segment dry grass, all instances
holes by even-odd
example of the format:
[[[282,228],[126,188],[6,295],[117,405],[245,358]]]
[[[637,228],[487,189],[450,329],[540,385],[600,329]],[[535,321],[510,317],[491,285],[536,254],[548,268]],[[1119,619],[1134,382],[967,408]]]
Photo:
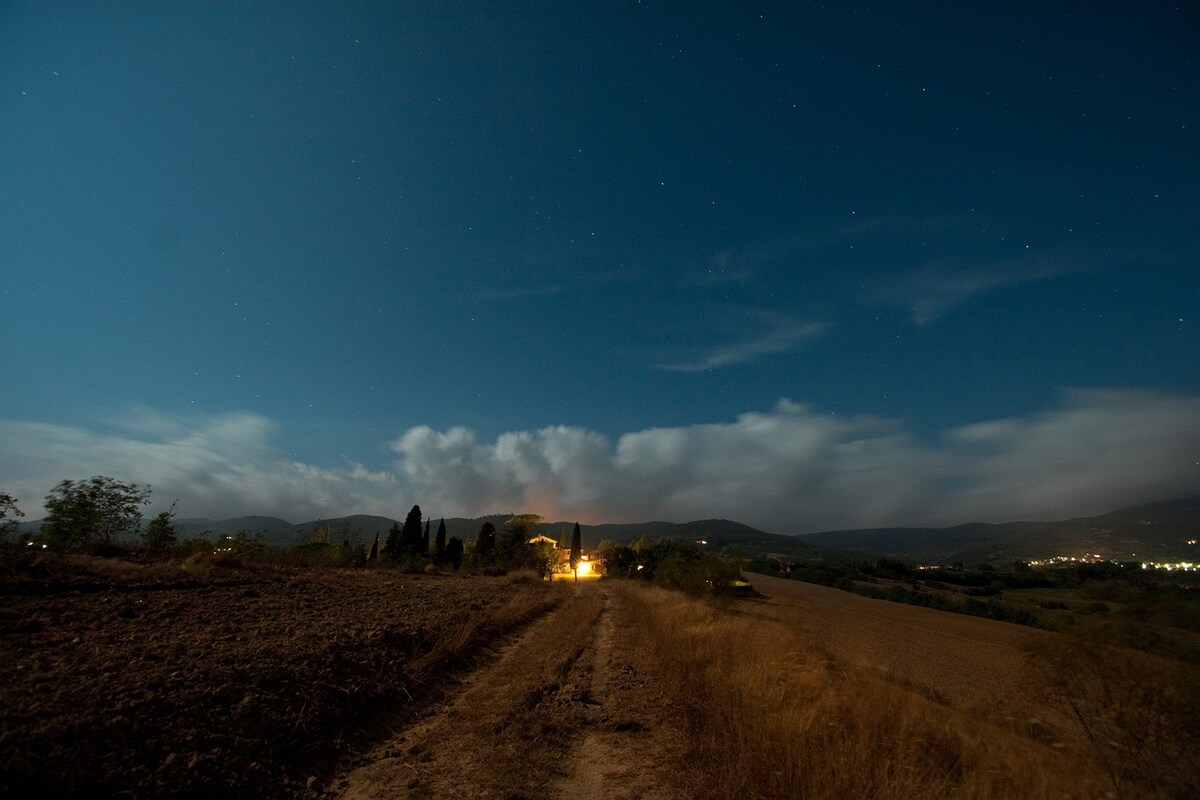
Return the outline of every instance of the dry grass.
[[[510,588],[526,588],[541,581],[535,577],[531,579],[522,573],[504,580],[505,589],[497,589],[497,595],[506,597],[500,602],[486,608],[480,613],[462,616],[455,625],[441,632],[430,649],[412,661],[405,670],[412,676],[423,680],[434,668],[450,664],[474,651],[483,643],[492,641],[552,609],[562,601],[562,594],[545,587],[546,591],[510,593]]]
[[[1200,796],[1200,670],[1189,664],[1174,662],[1141,652],[1111,646],[1083,637],[1046,641],[1030,654],[1031,682],[1049,702],[1076,722],[1095,762],[1107,776],[1117,796],[1138,796],[1146,793],[1143,787],[1151,786],[1165,798],[1194,798]]]
[[[641,606],[646,644],[656,651],[668,692],[673,692],[693,747],[684,773],[693,797],[787,798],[1052,798],[1102,796],[1105,788],[1102,776],[1081,760],[936,702],[865,671],[823,657],[785,627],[716,613],[709,606],[663,590],[634,589],[631,601]]]

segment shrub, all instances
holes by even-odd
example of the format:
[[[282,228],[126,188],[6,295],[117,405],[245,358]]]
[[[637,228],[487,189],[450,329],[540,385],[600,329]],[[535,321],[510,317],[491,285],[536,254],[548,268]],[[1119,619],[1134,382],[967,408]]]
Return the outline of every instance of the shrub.
[[[1030,667],[1034,683],[1046,699],[1079,724],[1095,762],[1106,772],[1118,797],[1132,785],[1153,786],[1168,797],[1189,798],[1200,797],[1200,668],[1104,644],[1081,637],[1062,639],[1055,637],[1044,640],[1031,651]]]

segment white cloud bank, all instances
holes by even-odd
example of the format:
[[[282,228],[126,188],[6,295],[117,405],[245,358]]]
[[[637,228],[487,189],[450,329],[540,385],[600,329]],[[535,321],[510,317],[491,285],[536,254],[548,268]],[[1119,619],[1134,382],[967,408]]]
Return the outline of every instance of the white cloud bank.
[[[16,495],[30,520],[41,516],[40,499],[59,480],[101,474],[151,484],[160,504],[179,497],[182,516],[277,515],[295,522],[356,512],[400,516],[415,502],[438,516],[527,511],[550,518],[588,522],[730,518],[779,533],[898,524],[950,524],[974,520],[1047,519],[1100,512],[1142,501],[1193,493],[1200,489],[1200,397],[1120,390],[1077,390],[1066,393],[1061,407],[1032,416],[991,421],[949,430],[936,443],[923,443],[894,421],[829,416],[784,399],[768,412],[745,413],[732,422],[630,432],[615,440],[585,429],[561,426],[503,434],[493,442],[481,442],[470,429],[413,427],[390,444],[398,459],[387,469],[375,472],[353,462],[324,468],[288,459],[270,443],[277,426],[255,413],[235,413],[183,423],[144,413],[136,429],[108,436],[79,428],[12,421],[0,422],[0,488]]]

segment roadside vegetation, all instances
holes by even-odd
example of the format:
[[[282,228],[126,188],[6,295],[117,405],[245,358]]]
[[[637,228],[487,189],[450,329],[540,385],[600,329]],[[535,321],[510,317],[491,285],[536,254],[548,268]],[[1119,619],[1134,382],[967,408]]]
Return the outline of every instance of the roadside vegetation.
[[[630,545],[616,545],[611,542],[602,542],[598,549],[607,566],[608,576],[650,582],[667,589],[676,590],[693,596],[706,595],[725,597],[732,595],[742,585],[740,560],[711,552],[704,547],[688,540],[670,539],[651,539],[643,537],[635,540]]]
[[[1200,797],[1200,593],[1191,574],[1149,569],[1134,564],[1088,563],[1044,569],[1017,562],[1011,569],[946,567],[924,570],[890,558],[858,565],[792,564],[782,570],[770,561],[751,565],[762,572],[851,591],[861,595],[1039,627],[1062,635],[1031,638],[1025,675],[1031,700],[1054,712],[1072,728],[1078,748],[1112,797]]]
[[[880,677],[862,668],[830,659],[783,625],[721,612],[708,603],[647,586],[630,593],[645,624],[634,632],[656,654],[662,688],[671,695],[691,747],[680,773],[686,796],[700,798],[897,798],[1052,798],[1101,796],[1107,786],[1103,774],[1085,760],[1054,749],[1022,733],[974,718]]]

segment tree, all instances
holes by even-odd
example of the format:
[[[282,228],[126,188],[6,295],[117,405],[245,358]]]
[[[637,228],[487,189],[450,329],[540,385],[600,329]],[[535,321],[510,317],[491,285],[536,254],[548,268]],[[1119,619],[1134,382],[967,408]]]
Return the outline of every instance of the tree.
[[[72,547],[85,547],[94,539],[103,544],[110,544],[115,536],[138,531],[142,516],[140,507],[149,503],[150,489],[104,476],[95,476],[85,481],[63,480],[45,498],[46,517],[42,529],[43,535],[49,543]]]
[[[528,543],[535,534],[536,527],[542,520],[541,516],[533,514],[523,514],[514,516],[505,522],[504,526],[507,533],[503,548],[506,559],[506,566],[513,567],[532,566],[533,558]]]
[[[446,558],[447,538],[447,533],[444,518],[442,518],[436,533],[435,544],[435,560],[440,563]]]
[[[161,512],[153,518],[142,533],[143,544],[148,552],[165,550],[173,546],[176,540],[176,533],[171,521],[175,514],[175,510],[178,500],[176,500],[167,511]]]
[[[399,540],[400,555],[405,556],[409,555],[414,556],[420,552],[422,541],[422,517],[419,505],[414,505],[408,514],[400,533]]]
[[[25,515],[16,507],[17,499],[5,492],[0,492],[0,541],[6,540],[9,534],[17,530],[20,519]]]
[[[475,551],[478,557],[481,561],[485,560],[490,564],[494,559],[494,553],[496,544],[495,533],[495,526],[490,522],[484,522],[477,537]]]
[[[401,529],[398,523],[393,522],[389,530],[385,545],[385,549],[390,559],[393,561],[399,560],[401,553]]]
[[[430,520],[426,520],[425,523],[422,543],[421,548],[421,552],[428,555],[430,542]]]
[[[455,570],[459,570],[463,558],[464,546],[462,539],[455,537],[451,537],[446,546],[445,557]]]
[[[571,540],[571,546],[569,558],[570,568],[574,572],[576,583],[578,580],[578,567],[582,557],[581,538],[581,532],[579,524],[575,522]]]
[[[555,572],[559,565],[559,550],[553,542],[545,541],[540,541],[531,546],[533,564],[540,577],[544,579]]]
[[[377,560],[379,552],[379,532],[376,531],[374,542],[367,559],[369,561]]]

